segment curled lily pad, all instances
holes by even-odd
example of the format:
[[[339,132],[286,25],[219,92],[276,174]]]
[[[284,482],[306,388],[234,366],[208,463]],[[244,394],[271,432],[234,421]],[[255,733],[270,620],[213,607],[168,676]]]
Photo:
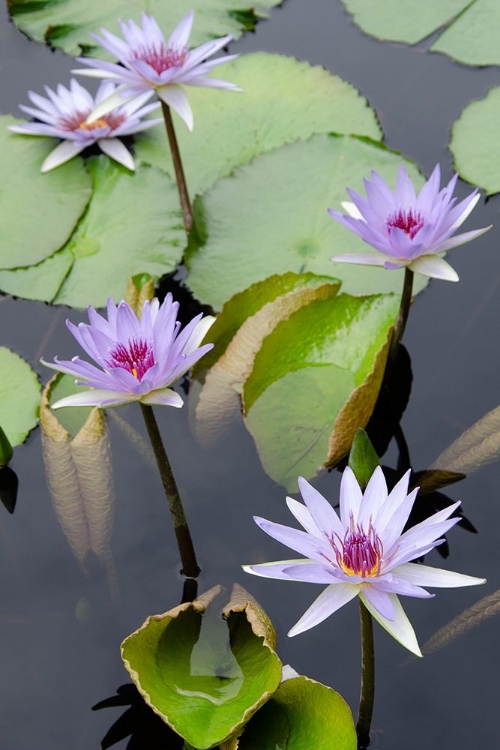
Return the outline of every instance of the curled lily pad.
[[[349,451],[357,428],[365,426],[373,410],[383,377],[390,333],[398,310],[399,300],[395,295],[376,295],[358,298],[343,294],[330,299],[314,301],[295,312],[266,338],[255,359],[253,371],[244,384],[243,395],[246,425],[253,436],[264,468],[271,477],[291,490],[296,490],[297,475],[312,477],[323,464],[334,464]]]
[[[86,207],[91,195],[91,180],[81,160],[74,160],[47,174],[42,174],[39,168],[55,144],[54,139],[30,137],[11,133],[6,126],[17,124],[18,120],[8,115],[0,115],[0,157],[5,178],[0,188],[0,200],[2,220],[2,231],[0,241],[0,269],[8,269],[36,264],[52,255],[64,245],[72,233]]]
[[[282,55],[259,52],[242,56],[224,66],[225,77],[239,85],[244,92],[230,95],[225,91],[192,87],[189,96],[198,123],[191,134],[184,126],[178,128],[178,138],[189,187],[192,195],[204,192],[220,177],[228,176],[236,167],[249,163],[255,156],[296,140],[304,140],[316,133],[351,133],[380,140],[382,136],[375,114],[366,101],[353,86],[320,67]],[[164,129],[158,127],[137,138],[135,145],[136,159],[164,168],[173,175],[172,161]]]
[[[309,272],[341,279],[344,290],[354,294],[400,291],[402,287],[402,272],[380,268],[330,262],[331,255],[341,252],[366,251],[366,246],[359,237],[348,231],[328,216],[327,209],[345,200],[347,185],[360,191],[363,179],[375,168],[389,182],[395,181],[398,166],[404,159],[377,143],[349,136],[315,135],[307,141],[286,145],[262,156],[223,179],[195,202],[199,236],[192,235],[186,258],[189,274],[186,282],[197,298],[220,310],[225,301],[254,283],[274,274]],[[404,163],[416,185],[423,183],[413,165]],[[299,189],[299,185],[307,185],[307,189]]]
[[[219,586],[190,603],[183,604],[163,614],[149,617],[140,628],[122,643],[122,657],[126,668],[146,703],[168,724],[190,744],[201,750],[217,746],[239,732],[249,719],[274,693],[281,679],[281,663],[275,652],[275,634],[269,619],[251,597],[240,586],[235,586],[229,602],[221,601]]]
[[[348,706],[341,696],[331,688],[304,676],[297,676],[284,681],[268,703],[252,718],[240,740],[237,750],[302,750],[313,748],[324,750],[356,750],[357,744],[356,732],[352,715]]]
[[[500,65],[500,50],[498,44],[498,38],[500,31],[500,6],[496,0],[433,0],[380,0],[374,3],[369,0],[341,0],[363,31],[377,38],[416,44],[432,34],[438,32],[438,36],[431,46],[431,50],[441,52],[461,62],[472,65]]]
[[[31,429],[35,427],[38,421],[40,392],[40,386],[37,375],[26,361],[6,347],[0,347],[0,425],[12,447],[23,443]]]
[[[79,0],[7,0],[9,11],[16,25],[31,38],[61,48],[70,55],[80,55],[82,50],[95,56],[103,56],[104,52],[88,35],[89,31],[98,31],[101,26],[115,33],[119,33],[118,19],[132,17],[138,22],[142,10],[153,15],[167,36],[189,9],[195,10],[196,16],[191,41],[194,46],[213,38],[231,34],[237,39],[244,31],[253,29],[259,19],[266,18],[270,9],[280,4],[282,0],[261,0],[257,3],[248,4],[243,0],[191,0],[187,7],[184,0],[134,0],[130,3],[123,0],[108,0],[104,3],[99,0],[88,0],[84,3]]]

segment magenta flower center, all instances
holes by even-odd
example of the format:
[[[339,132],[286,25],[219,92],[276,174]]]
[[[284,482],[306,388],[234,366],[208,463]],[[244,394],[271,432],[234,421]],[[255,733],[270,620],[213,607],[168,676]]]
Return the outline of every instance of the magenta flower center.
[[[135,52],[135,59],[144,61],[154,69],[158,75],[169,69],[174,67],[179,68],[184,64],[189,50],[186,48],[177,49],[173,48],[168,48],[164,45],[156,47],[143,47]]]
[[[154,356],[152,346],[147,342],[143,340],[131,339],[126,346],[120,342],[111,353],[111,357],[107,364],[112,368],[119,368],[124,369],[131,373],[137,380],[141,381],[145,374],[154,364]]]
[[[120,126],[127,117],[123,114],[116,114],[110,113],[88,124],[86,120],[91,111],[84,113],[76,111],[69,115],[59,118],[58,125],[61,129],[70,132],[82,131],[89,132],[106,127],[114,130]]]
[[[340,544],[335,546],[337,562],[346,574],[365,578],[374,576],[379,574],[383,550],[381,541],[370,523],[367,534],[360,525],[355,526],[351,515],[350,529],[346,532],[343,540],[339,540]]]
[[[425,225],[421,214],[411,209],[406,210],[400,209],[387,219],[387,226],[389,230],[393,227],[397,227],[405,232],[410,239],[413,239],[420,230]]]

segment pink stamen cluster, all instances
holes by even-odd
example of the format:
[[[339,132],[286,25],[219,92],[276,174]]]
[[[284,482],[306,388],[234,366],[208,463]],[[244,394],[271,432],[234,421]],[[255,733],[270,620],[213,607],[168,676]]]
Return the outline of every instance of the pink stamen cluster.
[[[132,339],[128,341],[128,347],[121,343],[118,344],[111,354],[111,358],[108,362],[108,365],[113,368],[118,367],[126,370],[132,374],[137,380],[141,381],[145,374],[154,364],[154,357],[152,348],[150,344],[143,340]]]
[[[355,525],[352,514],[350,520],[350,526],[345,535],[343,540],[338,539],[340,545],[334,544],[334,547],[338,565],[348,574],[365,578],[379,574],[383,553],[383,546],[370,521],[367,535],[361,525]]]
[[[411,209],[407,210],[400,209],[387,219],[387,225],[388,229],[395,227],[402,229],[409,238],[412,240],[424,225],[423,218],[419,212],[415,212]]]
[[[188,52],[188,48],[170,48],[163,45],[159,46],[142,47],[135,51],[134,55],[134,59],[141,60],[149,65],[159,74],[171,68],[180,68],[185,62]]]

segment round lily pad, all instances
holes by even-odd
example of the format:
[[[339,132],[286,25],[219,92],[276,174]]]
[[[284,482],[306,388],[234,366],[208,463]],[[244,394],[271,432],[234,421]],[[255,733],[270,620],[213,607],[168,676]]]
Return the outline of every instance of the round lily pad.
[[[15,446],[23,443],[31,429],[35,427],[38,421],[40,396],[40,386],[37,375],[26,361],[6,347],[0,347],[0,424],[11,445]]]
[[[254,283],[274,274],[310,272],[337,278],[343,282],[342,289],[356,295],[392,291],[400,293],[403,280],[401,271],[330,262],[331,255],[348,252],[366,252],[367,246],[359,237],[331,219],[326,212],[329,207],[338,207],[346,198],[346,186],[363,192],[362,180],[375,168],[389,183],[395,183],[398,165],[403,162],[409,174],[417,185],[423,182],[414,165],[383,146],[356,137],[317,135],[307,141],[290,144],[263,155],[247,166],[236,170],[232,176],[218,181],[214,187],[196,201],[195,207],[199,237],[192,237],[186,260],[189,271],[187,283],[197,298],[219,310],[227,299]]]
[[[46,174],[39,172],[45,158],[58,142],[53,139],[25,136],[9,132],[6,126],[16,124],[20,121],[4,114],[0,119],[0,159],[5,177],[0,185],[0,202],[2,209],[2,227],[0,243],[0,269],[8,269],[36,264],[50,256],[62,247],[69,238],[85,209],[91,194],[91,180],[80,159],[71,161]]]

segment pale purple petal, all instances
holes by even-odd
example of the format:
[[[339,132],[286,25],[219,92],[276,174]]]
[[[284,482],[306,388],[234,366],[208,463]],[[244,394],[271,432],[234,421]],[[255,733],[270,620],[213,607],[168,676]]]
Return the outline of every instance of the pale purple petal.
[[[395,576],[402,578],[418,586],[426,586],[442,588],[451,588],[484,584],[487,579],[474,577],[454,572],[414,563],[407,563],[397,567],[393,572]]]
[[[181,396],[170,388],[164,388],[166,389],[152,391],[141,398],[141,403],[152,405],[166,405],[178,408],[182,407],[184,402]]]
[[[80,145],[71,141],[62,141],[46,158],[41,167],[41,172],[45,173],[67,162],[83,151],[87,144]]]
[[[132,402],[135,399],[130,395],[103,389],[93,389],[66,397],[58,401],[51,406],[52,409],[56,409],[71,406],[87,406],[108,407],[121,405]]]
[[[444,259],[436,255],[424,255],[411,262],[409,267],[415,272],[434,278],[455,282],[459,280],[458,274],[456,272]]]
[[[383,591],[381,587],[376,587],[366,583],[362,588],[363,597],[373,606],[382,617],[390,620],[394,619],[396,612],[393,600],[389,594]]]
[[[191,132],[193,128],[193,113],[187,96],[185,92],[180,86],[174,85],[159,87],[157,92],[160,99],[161,99],[173,109],[174,109],[184,122]]]
[[[298,483],[301,494],[314,522],[317,527],[325,536],[330,537],[336,535],[343,538],[345,531],[344,527],[331,504],[308,482],[302,477],[298,477]]]
[[[397,576],[397,570],[384,576],[379,576],[371,585],[379,591],[400,595],[409,596],[419,598],[433,598],[434,594],[429,593],[424,589],[407,580]]]
[[[358,516],[362,500],[362,493],[359,485],[351,468],[347,465],[342,476],[340,491],[340,518],[344,527],[348,527],[351,516],[356,520]]]
[[[435,252],[444,252],[467,243],[489,231],[493,225],[489,225],[489,226],[458,235],[439,244],[439,249]]]
[[[286,526],[269,521],[260,517],[254,517],[254,520],[263,531],[276,540],[297,552],[304,555],[309,558],[321,563],[333,555],[333,551],[328,543],[305,532]]]
[[[98,144],[102,152],[124,166],[131,171],[135,171],[135,167],[133,158],[130,152],[122,142],[116,138],[110,138],[106,139],[99,139]]]
[[[387,595],[391,598],[394,609],[394,615],[391,620],[383,616],[364,594],[362,588],[359,594],[361,599],[369,611],[373,616],[396,640],[413,653],[418,656],[422,656],[414,631],[401,605],[397,596],[393,594]]]
[[[328,584],[337,583],[332,572],[328,570],[326,566],[311,560],[298,559],[252,565],[242,566],[245,572],[262,577],[299,582],[310,582],[322,584]]]
[[[340,584],[334,584],[327,587],[289,632],[288,635],[292,637],[309,629],[317,625],[358,595],[359,587],[345,583]]]
[[[291,513],[306,531],[313,536],[320,539],[324,539],[324,534],[319,530],[315,523],[309,510],[301,503],[288,496],[286,500],[287,505]]]
[[[188,46],[190,36],[194,19],[194,12],[190,10],[173,31],[168,41],[167,48],[177,48],[182,49]]]
[[[375,470],[366,487],[360,507],[357,522],[362,525],[368,525],[371,520],[376,523],[377,516],[381,508],[385,506],[388,496],[387,486],[382,468],[379,465]]]

